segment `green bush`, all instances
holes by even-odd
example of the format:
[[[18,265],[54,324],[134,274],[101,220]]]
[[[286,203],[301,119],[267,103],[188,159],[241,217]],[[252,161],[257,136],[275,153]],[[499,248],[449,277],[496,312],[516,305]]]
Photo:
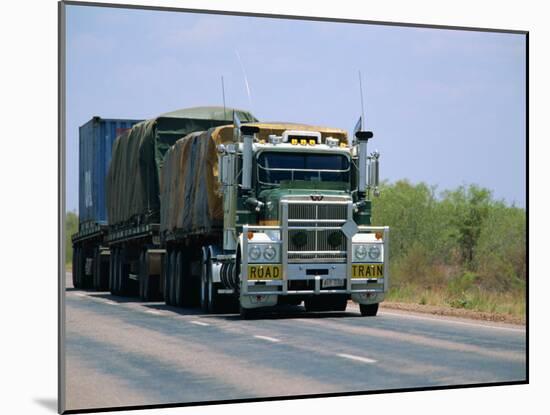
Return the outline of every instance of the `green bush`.
[[[423,304],[443,301],[454,307],[469,308],[487,311],[496,310],[525,310],[526,252],[526,218],[524,210],[493,199],[490,191],[475,185],[464,186],[436,194],[436,188],[423,183],[412,184],[404,179],[391,184],[384,181],[381,187],[381,196],[373,200],[372,224],[390,226],[390,251],[391,289],[389,298],[398,301],[411,301]],[[502,294],[506,294],[506,307],[499,304]]]
[[[524,287],[526,280],[526,218],[524,210],[512,207],[506,207],[501,205],[492,209],[481,227],[479,241],[475,251],[475,262],[476,268],[482,277],[482,284],[485,288],[506,291]]]

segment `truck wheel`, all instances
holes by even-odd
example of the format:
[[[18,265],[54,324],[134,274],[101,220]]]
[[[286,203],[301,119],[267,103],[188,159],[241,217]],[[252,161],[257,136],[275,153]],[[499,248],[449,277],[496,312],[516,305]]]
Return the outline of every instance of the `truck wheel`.
[[[173,251],[170,253],[169,264],[168,274],[169,280],[169,294],[170,292],[169,298],[170,302],[168,303],[171,305],[175,305],[175,265],[176,253],[177,252]]]
[[[77,280],[77,257],[78,249],[77,247],[73,247],[72,267],[72,280],[73,288],[77,288],[78,283]]]
[[[79,268],[79,281],[80,287],[84,289],[88,289],[92,287],[93,283],[93,271],[91,276],[86,274],[87,255],[90,250],[82,249],[79,256],[80,261]]]
[[[165,304],[169,304],[169,280],[168,276],[169,264],[169,255],[170,253],[167,249],[167,251],[163,258],[162,274],[163,284],[163,291],[162,293]]]
[[[100,251],[98,247],[97,246],[94,250],[93,269],[92,276],[92,288],[99,291],[100,290],[101,280],[101,262]]]
[[[147,268],[145,260],[146,255],[146,251],[144,250],[140,253],[139,264],[139,279],[138,277],[139,285],[139,296],[142,301],[146,301],[147,299],[145,291],[145,285],[147,277]]]
[[[82,269],[82,256],[83,258],[82,252],[82,248],[78,248],[77,259],[77,267],[76,278],[77,286],[75,286],[79,289],[83,289],[82,279],[83,281],[82,274],[83,274]]]
[[[200,296],[200,307],[203,312],[208,312],[208,277],[209,271],[208,262],[208,256],[207,251],[204,247],[202,251],[203,254],[201,264],[201,273]]]
[[[152,301],[154,296],[153,292],[154,284],[152,284],[151,277],[149,274],[149,256],[145,250],[144,254],[144,258],[143,266],[144,272],[143,295],[145,301]]]
[[[110,260],[109,258],[110,264],[109,262],[110,267],[109,284],[109,290],[111,294],[116,295],[117,291],[117,280],[116,276],[117,272],[117,249],[115,248],[111,249]]]
[[[121,291],[120,277],[121,271],[120,266],[120,262],[121,251],[117,247],[116,252],[114,266],[114,279],[115,295],[119,295],[121,294],[120,289]]]
[[[366,304],[360,304],[360,311],[362,316],[376,316],[379,307],[379,303],[374,303],[376,304],[370,304],[364,305]]]
[[[126,250],[121,250],[121,254],[119,257],[120,270],[119,274],[120,294],[124,296],[131,295],[131,281],[129,278],[129,265],[125,263],[126,255]]]
[[[110,250],[109,261],[109,272],[108,289],[112,294],[114,286],[113,278],[114,274],[113,269],[114,255],[114,251],[112,250]]]
[[[220,310],[220,300],[219,295],[217,291],[218,287],[212,280],[212,276],[208,275],[207,293],[208,313],[218,313]]]
[[[183,297],[182,292],[184,287],[182,283],[183,277],[183,262],[182,253],[179,249],[175,257],[176,258],[174,278],[174,283],[175,293],[174,297],[175,301],[175,305],[179,306],[183,306]]]
[[[99,252],[99,263],[98,263],[100,271],[99,276],[100,274],[99,283],[99,289],[102,291],[108,291],[109,289],[109,263],[107,259],[106,259],[104,255],[101,255],[101,249]]]

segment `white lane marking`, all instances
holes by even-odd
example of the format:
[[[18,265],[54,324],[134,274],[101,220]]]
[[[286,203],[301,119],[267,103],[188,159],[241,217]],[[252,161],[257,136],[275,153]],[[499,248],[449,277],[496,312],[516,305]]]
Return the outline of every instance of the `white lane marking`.
[[[268,341],[271,342],[280,342],[280,340],[272,337],[258,335],[254,335],[254,339],[255,338]]]
[[[384,311],[379,313],[379,315],[388,315],[407,318],[423,320],[460,325],[469,326],[479,328],[486,328],[499,330],[503,330],[517,332],[525,332],[525,329],[517,328],[496,326],[476,323],[471,323],[441,318],[433,318],[415,315],[410,315],[399,313],[393,313]]]
[[[92,300],[100,302],[111,305],[121,305],[121,304],[114,301],[108,300],[110,299],[106,299],[100,298],[90,297]]]
[[[191,325],[192,324],[203,326],[210,326],[210,324],[198,321],[190,321]]]
[[[160,315],[160,316],[164,315],[164,313],[160,311],[156,310],[144,310],[144,312],[154,315]]]
[[[105,304],[114,305],[119,305],[121,304],[108,299],[96,297],[96,296],[85,293],[80,292],[76,292],[72,294],[78,297],[90,299],[90,300],[103,303]]]
[[[338,356],[344,358],[370,364],[377,363],[377,361],[369,358],[358,356],[346,354],[338,354]]]

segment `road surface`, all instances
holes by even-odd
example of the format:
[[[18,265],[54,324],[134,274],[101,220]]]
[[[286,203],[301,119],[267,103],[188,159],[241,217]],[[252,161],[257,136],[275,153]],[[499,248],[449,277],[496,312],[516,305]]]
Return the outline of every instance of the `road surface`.
[[[306,313],[302,306],[285,308],[281,314],[266,314],[262,319],[242,320],[236,315],[207,315],[196,309],[184,309],[168,306],[160,302],[141,302],[136,298],[117,297],[105,292],[75,290],[67,273],[66,311],[66,409],[78,409],[299,395],[515,381],[526,380],[526,335],[524,327],[382,310],[376,318],[361,317],[356,306],[349,305],[345,313]]]

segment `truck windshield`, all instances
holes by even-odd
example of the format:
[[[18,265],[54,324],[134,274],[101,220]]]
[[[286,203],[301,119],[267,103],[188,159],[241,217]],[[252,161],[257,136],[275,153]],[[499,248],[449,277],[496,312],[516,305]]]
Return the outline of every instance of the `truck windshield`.
[[[258,180],[261,184],[274,185],[278,184],[282,181],[292,181],[296,180],[311,181],[318,181],[341,182],[349,183],[350,163],[348,158],[344,155],[340,154],[298,153],[276,152],[262,152],[258,157],[257,161],[258,167]]]

